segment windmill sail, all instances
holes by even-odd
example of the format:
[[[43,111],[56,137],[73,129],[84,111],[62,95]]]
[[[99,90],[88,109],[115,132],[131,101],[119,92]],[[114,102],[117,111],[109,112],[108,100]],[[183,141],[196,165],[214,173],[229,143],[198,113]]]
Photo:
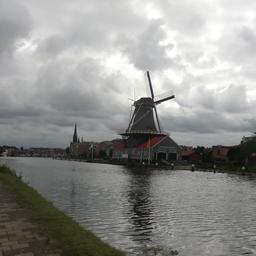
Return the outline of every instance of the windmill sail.
[[[174,98],[174,95],[168,96],[161,99],[155,101],[154,98],[154,92],[149,72],[148,70],[147,73],[148,82],[151,94],[151,97],[143,97],[138,100],[134,102],[134,105],[135,109],[130,120],[128,127],[126,131],[123,135],[129,135],[130,133],[135,134],[133,133],[140,134],[138,133],[145,134],[161,134],[161,129],[159,120],[156,106],[161,103]],[[156,118],[157,123],[156,125],[155,120]]]

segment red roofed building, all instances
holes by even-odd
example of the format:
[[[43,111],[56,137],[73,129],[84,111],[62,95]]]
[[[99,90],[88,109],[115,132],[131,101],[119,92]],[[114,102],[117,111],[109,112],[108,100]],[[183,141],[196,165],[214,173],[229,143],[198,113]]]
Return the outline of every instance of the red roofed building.
[[[139,145],[138,144],[138,148],[143,149],[150,147],[152,147],[159,143],[160,141],[166,137],[167,136],[162,135],[161,136],[157,136],[150,138],[144,142]]]
[[[228,153],[230,149],[230,147],[228,146],[223,146],[219,145],[217,146],[213,146],[212,149],[212,157],[214,161],[228,162],[226,161],[230,160],[228,158]]]
[[[114,159],[132,160],[145,161],[145,160],[156,161],[162,160],[171,161],[179,160],[181,155],[181,151],[179,146],[167,135],[157,135],[151,136],[143,140],[137,140],[137,145],[129,148],[129,142],[130,144],[129,138],[124,140],[120,143],[115,146],[113,154]]]

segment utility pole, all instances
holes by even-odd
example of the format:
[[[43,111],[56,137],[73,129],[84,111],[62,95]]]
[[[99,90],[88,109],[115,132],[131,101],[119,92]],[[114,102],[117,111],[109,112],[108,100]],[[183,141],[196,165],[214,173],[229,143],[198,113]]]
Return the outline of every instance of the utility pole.
[[[148,146],[148,164],[150,164],[150,159],[151,161],[150,156],[150,137],[149,135]]]
[[[94,145],[92,143],[90,147],[91,149],[91,158],[93,162],[93,151]]]

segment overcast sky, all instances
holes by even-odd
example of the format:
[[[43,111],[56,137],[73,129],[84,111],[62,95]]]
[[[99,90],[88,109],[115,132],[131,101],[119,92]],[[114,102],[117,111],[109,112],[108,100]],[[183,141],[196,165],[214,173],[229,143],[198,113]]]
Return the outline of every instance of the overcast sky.
[[[149,95],[149,91],[144,72],[150,69],[155,95],[175,93],[176,99],[159,105],[158,112],[162,126],[178,144],[207,146],[220,144],[231,145],[239,143],[242,137],[256,130],[255,114],[256,110],[256,0],[178,0],[151,0],[147,1],[97,0],[0,0],[0,145],[9,144],[26,147],[35,146],[66,147],[71,142],[75,121],[78,126],[78,135],[85,140],[96,141],[116,138],[119,131],[126,129],[128,125],[131,103],[131,99]]]

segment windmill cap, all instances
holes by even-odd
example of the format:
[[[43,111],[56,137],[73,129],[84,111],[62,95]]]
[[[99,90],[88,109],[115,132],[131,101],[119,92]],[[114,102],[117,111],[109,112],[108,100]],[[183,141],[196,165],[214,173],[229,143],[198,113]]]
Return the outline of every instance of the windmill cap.
[[[136,106],[139,105],[143,105],[147,106],[154,107],[154,102],[152,98],[148,97],[144,97],[142,98],[138,99],[140,100],[135,101],[134,105]]]

